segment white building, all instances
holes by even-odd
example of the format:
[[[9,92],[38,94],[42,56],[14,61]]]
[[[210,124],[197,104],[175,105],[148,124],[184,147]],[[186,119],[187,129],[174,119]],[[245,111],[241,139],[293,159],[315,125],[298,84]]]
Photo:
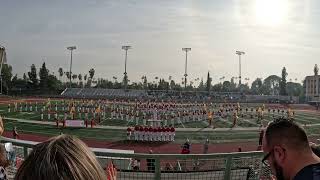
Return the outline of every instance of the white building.
[[[308,76],[305,78],[306,82],[305,81],[306,89],[306,100],[310,102],[320,102],[320,75],[315,75],[317,76]]]

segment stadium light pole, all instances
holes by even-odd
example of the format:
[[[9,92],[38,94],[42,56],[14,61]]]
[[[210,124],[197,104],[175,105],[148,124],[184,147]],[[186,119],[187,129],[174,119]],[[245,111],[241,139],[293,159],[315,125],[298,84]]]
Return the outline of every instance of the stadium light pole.
[[[76,49],[76,46],[71,46],[67,47],[68,51],[69,49],[71,53],[70,65],[69,76],[70,83],[70,87],[71,89],[72,82],[71,78],[72,74],[71,75],[72,65],[73,51],[74,50]]]
[[[189,51],[191,51],[191,48],[182,48],[182,51],[185,51],[186,53],[185,67],[185,71],[184,78],[185,76],[184,81],[185,88],[186,90],[187,82],[187,56]]]
[[[244,55],[246,53],[242,51],[236,51],[236,53],[239,57],[239,87],[241,84],[241,55]]]
[[[128,81],[127,76],[127,53],[130,48],[131,50],[131,46],[127,46],[129,45],[125,46],[122,46],[122,49],[125,50],[125,62],[124,77],[124,85],[125,91],[127,89],[127,85]]]
[[[0,45],[0,53],[1,51],[0,55],[1,53],[0,59],[1,57],[0,62],[1,60],[0,71],[0,77],[1,83],[0,87],[1,85],[0,89],[1,93],[0,91],[1,95],[3,92],[3,81],[2,72],[3,64],[6,63],[7,60],[6,57],[5,47],[4,47]]]

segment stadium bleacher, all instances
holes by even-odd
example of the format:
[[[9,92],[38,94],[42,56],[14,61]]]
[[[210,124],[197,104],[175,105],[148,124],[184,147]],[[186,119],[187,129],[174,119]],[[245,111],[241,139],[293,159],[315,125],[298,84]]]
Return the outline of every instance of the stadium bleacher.
[[[102,98],[106,97],[117,98],[123,98],[121,97],[131,98],[146,97],[147,95],[147,93],[143,90],[128,90],[126,91],[122,89],[111,89],[93,88],[66,88],[61,94],[61,96],[71,98]]]

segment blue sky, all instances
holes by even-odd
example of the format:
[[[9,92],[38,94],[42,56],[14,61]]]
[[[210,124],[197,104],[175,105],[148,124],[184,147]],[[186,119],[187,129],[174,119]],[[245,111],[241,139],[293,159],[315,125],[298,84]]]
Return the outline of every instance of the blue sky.
[[[146,0],[133,1],[119,0],[102,1],[98,0],[58,0],[54,1],[36,0],[23,1],[13,0],[0,0],[0,44],[6,47],[8,56],[8,62],[13,66],[14,72],[20,75],[29,70],[32,62],[39,67],[44,60],[52,72],[61,67],[68,70],[70,56],[65,47],[76,44],[77,48],[74,53],[73,73],[87,73],[90,67],[96,68],[96,76],[110,79],[114,76],[122,77],[124,69],[124,51],[120,49],[122,45],[132,45],[133,49],[129,50],[128,61],[128,75],[130,79],[137,81],[145,74],[151,81],[156,76],[166,78],[173,76],[179,83],[184,73],[184,62],[185,54],[181,51],[181,47],[191,47],[193,51],[189,52],[188,70],[189,78],[206,77],[207,70],[212,74],[214,83],[218,82],[220,77],[224,76],[228,79],[238,75],[238,58],[235,54],[236,49],[247,52],[243,57],[243,78],[250,78],[250,82],[257,77],[265,78],[271,74],[281,75],[281,67],[286,66],[289,74],[288,78],[302,80],[305,76],[313,73],[313,67],[316,63],[320,64],[320,1],[316,0],[184,0],[179,1],[167,0],[158,1]]]

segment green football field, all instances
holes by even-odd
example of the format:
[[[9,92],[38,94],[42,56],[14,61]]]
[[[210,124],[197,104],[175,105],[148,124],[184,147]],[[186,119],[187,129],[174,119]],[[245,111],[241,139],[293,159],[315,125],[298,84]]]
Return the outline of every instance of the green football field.
[[[223,142],[240,142],[257,141],[258,139],[260,123],[255,116],[251,119],[250,112],[243,117],[240,116],[236,128],[232,129],[231,128],[233,120],[232,117],[223,118],[215,117],[213,121],[216,130],[208,130],[208,124],[206,121],[183,123],[174,126],[180,129],[176,134],[176,142],[182,142],[188,138],[196,142],[203,142],[203,140],[207,138],[216,143]],[[87,139],[91,139],[111,141],[118,141],[126,139],[126,129],[118,129],[106,128],[102,129],[98,128],[68,128],[62,129],[52,125],[45,125],[28,122],[28,120],[32,120],[40,121],[40,112],[14,112],[8,113],[8,109],[7,105],[0,105],[0,114],[5,117],[5,130],[10,132],[15,125],[19,132],[35,134],[47,136],[52,136],[60,134],[61,132],[75,135]],[[305,128],[309,136],[320,137],[320,117],[319,112],[309,111],[295,110],[295,121],[303,126],[307,125]],[[108,113],[106,119],[102,119],[101,125],[106,126],[117,126],[124,127],[136,125],[136,122],[117,119],[111,120]],[[267,123],[273,119],[272,113],[265,112],[263,121]],[[285,114],[275,112],[274,117],[285,116]],[[64,117],[62,112],[58,114],[60,118]],[[260,106],[258,104],[254,105],[251,104],[250,107]],[[22,120],[27,120],[26,122],[19,122],[20,118]],[[248,128],[248,130],[241,130],[241,128]],[[142,124],[142,120],[139,120],[139,124]],[[50,120],[53,121],[53,114]],[[43,117],[47,118],[46,113]]]

